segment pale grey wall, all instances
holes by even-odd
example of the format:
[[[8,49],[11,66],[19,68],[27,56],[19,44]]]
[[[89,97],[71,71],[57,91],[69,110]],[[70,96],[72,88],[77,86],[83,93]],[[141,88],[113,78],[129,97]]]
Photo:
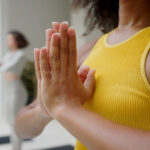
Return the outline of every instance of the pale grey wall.
[[[0,0],[1,7],[0,8],[0,22],[1,20],[0,27],[0,36],[1,34],[0,41],[0,54],[3,54],[2,55],[8,50],[5,42],[6,36],[8,31],[16,29],[24,33],[28,39],[31,45],[27,48],[26,52],[27,56],[29,59],[33,59],[33,49],[36,47],[43,47],[45,44],[45,29],[51,26],[51,22],[54,21],[69,21],[70,17],[70,15],[69,10],[70,12],[69,4],[70,4],[68,0]],[[3,99],[2,95],[3,93],[2,88],[1,75],[0,77],[0,115],[2,110],[1,106],[3,105]]]
[[[36,47],[40,47],[44,46],[45,42],[45,29],[49,27],[50,27],[52,21],[61,21],[66,20],[64,21],[69,21],[70,16],[69,15],[69,1],[67,0],[7,0],[7,8],[6,8],[8,13],[6,18],[7,18],[8,25],[7,30],[16,29],[22,31],[26,36],[28,38],[30,43],[31,43],[29,48],[28,46],[28,54],[27,52],[28,57],[33,58],[33,48]]]
[[[82,36],[83,34],[83,32],[84,34],[86,30],[85,21],[86,13],[87,13],[85,9],[77,9],[79,10],[75,10],[71,11],[71,22],[72,26],[76,29],[77,33],[77,39],[78,47],[79,47],[88,42],[101,36],[102,34],[100,30],[98,29],[94,29],[90,34],[86,36]]]

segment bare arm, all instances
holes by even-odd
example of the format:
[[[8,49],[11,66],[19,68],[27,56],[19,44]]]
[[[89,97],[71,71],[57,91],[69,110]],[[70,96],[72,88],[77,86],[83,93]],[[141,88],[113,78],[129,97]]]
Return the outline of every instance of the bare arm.
[[[39,105],[37,100],[35,101],[31,104],[21,109],[16,118],[15,125],[15,130],[18,136],[19,137],[23,139],[28,138],[32,138],[37,136],[42,132],[45,127],[45,126],[52,120],[47,118],[42,115],[41,109]]]
[[[131,128],[119,125],[116,124],[86,109],[81,106],[82,107],[73,107],[71,108],[69,107],[59,110],[56,115],[56,119],[73,135],[78,139],[90,150],[142,150],[149,150],[150,148],[150,132]]]

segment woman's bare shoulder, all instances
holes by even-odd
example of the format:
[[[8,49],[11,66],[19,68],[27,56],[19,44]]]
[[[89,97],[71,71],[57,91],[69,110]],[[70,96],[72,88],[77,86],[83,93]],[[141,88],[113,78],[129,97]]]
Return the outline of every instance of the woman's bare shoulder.
[[[81,46],[78,50],[78,67],[82,64],[87,57],[88,55],[91,51],[95,45],[99,38],[97,38],[93,40],[89,42],[88,42]]]

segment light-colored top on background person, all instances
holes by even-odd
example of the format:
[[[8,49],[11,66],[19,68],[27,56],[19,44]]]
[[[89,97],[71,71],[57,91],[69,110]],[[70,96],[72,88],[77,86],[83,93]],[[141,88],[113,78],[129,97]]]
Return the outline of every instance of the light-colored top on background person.
[[[16,50],[18,51],[13,51],[7,52],[3,59],[2,59],[0,63],[3,65],[0,67],[0,71],[3,72],[9,72],[16,75],[20,76],[22,72],[26,62],[26,59],[23,51],[21,50]]]

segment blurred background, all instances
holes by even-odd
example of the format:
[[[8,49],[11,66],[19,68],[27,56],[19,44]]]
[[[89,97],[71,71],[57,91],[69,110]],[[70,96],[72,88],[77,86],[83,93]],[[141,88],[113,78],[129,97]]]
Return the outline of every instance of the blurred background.
[[[9,31],[16,30],[21,32],[26,37],[29,42],[29,45],[24,51],[26,57],[28,61],[33,61],[33,49],[36,47],[43,47],[45,44],[45,29],[51,27],[51,21],[68,21],[70,25],[76,29],[77,33],[77,38],[78,48],[87,42],[92,40],[97,37],[100,37],[101,33],[99,30],[95,30],[87,36],[82,36],[86,29],[84,22],[84,18],[87,11],[79,10],[74,10],[70,7],[71,3],[71,0],[0,0],[0,58],[3,58],[5,54],[9,51],[6,39]],[[22,150],[35,150],[54,149],[59,150],[60,146],[60,150],[71,150],[75,143],[75,139],[60,125],[55,121],[47,126],[42,134],[38,137],[34,139],[30,140],[24,141]],[[7,91],[3,81],[2,73],[0,73],[0,150],[12,150],[11,144],[9,138],[11,130],[9,124],[5,121],[4,117],[5,109],[4,105],[5,101],[5,96],[4,91]]]

